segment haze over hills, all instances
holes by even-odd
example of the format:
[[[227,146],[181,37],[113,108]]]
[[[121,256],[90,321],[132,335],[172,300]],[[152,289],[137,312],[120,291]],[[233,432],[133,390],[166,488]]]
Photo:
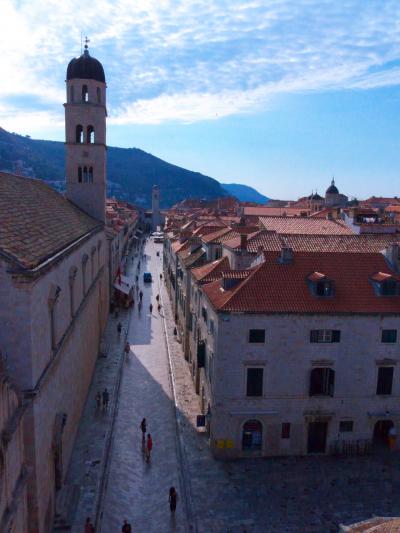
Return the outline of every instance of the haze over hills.
[[[245,185],[233,183],[231,184],[221,184],[228,194],[234,196],[242,201],[251,202],[255,202],[263,204],[267,203],[269,199],[268,197],[263,195],[256,190],[252,187]]]
[[[151,189],[153,184],[159,185],[161,190],[161,207],[169,207],[186,198],[196,198],[211,199],[232,194],[241,199],[244,191],[247,200],[249,186],[242,186],[243,190],[237,189],[237,195],[227,189],[216,180],[197,172],[190,171],[164,161],[137,148],[127,148],[107,147],[108,196],[113,196],[130,201],[144,207],[149,207],[151,202]],[[0,170],[11,172],[17,172],[23,175],[39,178],[47,182],[59,191],[63,191],[65,187],[65,160],[64,143],[56,141],[38,140],[12,133],[0,128]],[[258,201],[265,201],[263,195],[258,195],[263,199]]]

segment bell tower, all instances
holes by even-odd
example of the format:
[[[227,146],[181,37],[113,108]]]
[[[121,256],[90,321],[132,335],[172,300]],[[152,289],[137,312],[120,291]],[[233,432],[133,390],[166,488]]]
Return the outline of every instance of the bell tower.
[[[91,216],[105,223],[106,201],[106,87],[104,71],[101,63],[89,54],[88,45],[89,41],[86,37],[83,55],[71,60],[67,69],[66,84],[67,96],[65,105],[66,151],[66,174],[67,198]]]

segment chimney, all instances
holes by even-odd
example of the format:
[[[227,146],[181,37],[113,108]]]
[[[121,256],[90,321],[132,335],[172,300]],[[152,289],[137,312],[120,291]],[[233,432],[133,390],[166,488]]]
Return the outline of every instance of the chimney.
[[[242,250],[246,250],[247,248],[247,234],[243,233],[241,234],[240,235],[240,249]]]
[[[279,260],[280,264],[291,264],[293,261],[293,249],[287,246],[282,246],[281,250],[281,254]]]

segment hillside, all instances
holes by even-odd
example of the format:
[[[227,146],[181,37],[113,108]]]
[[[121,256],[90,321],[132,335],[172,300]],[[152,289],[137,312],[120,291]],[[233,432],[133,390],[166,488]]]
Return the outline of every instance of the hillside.
[[[168,207],[186,198],[199,198],[210,199],[228,195],[219,182],[210,177],[175,166],[137,148],[124,148],[108,147],[107,154],[108,188],[108,195],[124,199],[145,207],[151,206],[151,189],[153,184],[159,185],[161,190],[161,207]],[[64,143],[55,141],[37,140],[8,132],[0,127],[0,170],[19,173],[25,175],[40,178],[46,181],[58,190],[62,191],[65,187],[65,166]]]
[[[262,204],[266,204],[268,202],[269,198],[261,194],[255,189],[249,186],[240,184],[221,184],[223,189],[229,194],[244,202],[254,202]]]

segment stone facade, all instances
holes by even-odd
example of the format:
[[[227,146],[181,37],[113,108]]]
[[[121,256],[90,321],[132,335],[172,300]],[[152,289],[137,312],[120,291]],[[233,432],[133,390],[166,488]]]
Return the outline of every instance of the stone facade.
[[[0,433],[1,437],[0,446],[0,531],[11,533],[20,533],[28,531],[27,492],[26,488],[27,478],[27,469],[25,465],[23,429],[25,409],[20,392],[13,384],[4,370],[4,366],[0,362]]]
[[[309,453],[309,423],[317,422],[326,423],[326,442],[323,452],[333,452],[348,443],[368,443],[374,441],[379,421],[392,422],[397,430],[400,426],[400,412],[398,408],[400,395],[400,379],[398,374],[399,348],[397,343],[390,345],[381,342],[382,329],[397,329],[398,316],[353,316],[221,314],[214,311],[204,295],[198,295],[200,314],[193,332],[192,351],[196,349],[199,338],[205,342],[204,366],[198,369],[198,359],[194,363],[194,374],[197,378],[203,405],[211,405],[211,444],[216,457],[229,458],[251,455],[273,456],[280,455],[301,455]],[[313,368],[331,368],[334,372],[334,396],[309,396],[310,375]],[[263,368],[263,391],[260,397],[247,397],[246,392],[246,374],[248,368]],[[255,449],[243,449],[244,423],[259,420],[262,429],[261,444]],[[379,367],[394,367],[393,387],[391,395],[376,395]],[[341,343],[310,343],[310,330],[341,330]],[[249,343],[249,332],[252,328],[266,331],[265,343],[257,344]],[[340,428],[350,428],[340,422],[352,422],[352,431],[341,432]]]
[[[30,470],[28,486],[29,532],[50,532],[54,512],[56,492],[62,485],[99,348],[101,336],[105,326],[108,310],[109,293],[108,286],[108,261],[105,231],[100,231],[45,269],[40,275],[30,276],[10,273],[9,265],[1,261],[0,272],[1,302],[8,302],[0,307],[2,328],[0,334],[0,345],[7,358],[8,370],[29,403],[25,417],[25,446],[26,460]]]

